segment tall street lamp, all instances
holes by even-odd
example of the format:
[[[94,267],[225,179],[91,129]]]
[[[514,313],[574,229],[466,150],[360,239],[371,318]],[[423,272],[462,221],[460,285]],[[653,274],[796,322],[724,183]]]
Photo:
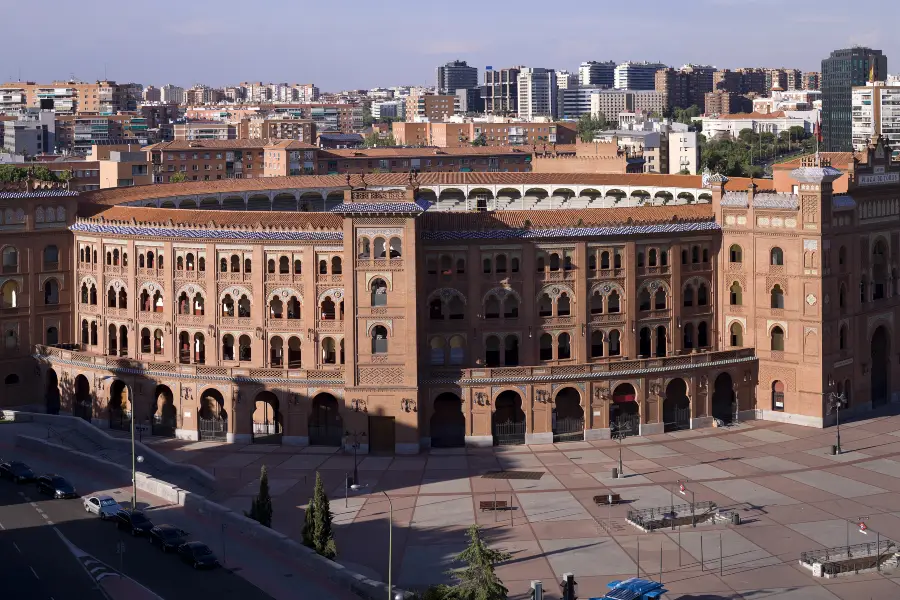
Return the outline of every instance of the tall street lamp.
[[[131,437],[132,469],[132,485],[133,489],[132,500],[132,509],[137,510],[136,479],[136,464],[144,460],[143,456],[136,455],[135,440],[135,409],[132,390],[129,384],[123,382],[127,393],[127,400],[128,404],[131,409],[130,429]],[[104,381],[115,378],[112,376],[106,376],[100,379]]]
[[[345,431],[345,443],[354,449],[354,465],[353,480],[354,484],[359,484],[358,473],[357,453],[361,445],[359,440],[366,437],[366,432],[353,432],[352,435],[349,431]],[[352,436],[352,442],[350,441]]]
[[[624,477],[622,455],[622,441],[627,435],[629,429],[618,422],[610,423],[611,429],[611,438],[618,441],[618,446],[619,450],[618,455],[618,476],[622,478]]]
[[[827,392],[826,406],[828,414],[835,413],[836,417],[836,454],[840,455],[842,451],[840,437],[840,410],[846,401],[843,391],[839,394],[833,391],[834,382],[829,376],[828,386],[831,391]]]
[[[382,489],[382,493],[386,498],[389,504],[389,542],[388,565],[388,577],[387,582],[388,596],[388,600],[403,600],[404,597],[402,593],[398,592],[396,596],[392,596],[393,589],[392,588],[392,527],[393,521],[392,502],[389,495],[384,491]],[[366,486],[355,484],[349,487],[354,491],[359,491],[368,486]]]

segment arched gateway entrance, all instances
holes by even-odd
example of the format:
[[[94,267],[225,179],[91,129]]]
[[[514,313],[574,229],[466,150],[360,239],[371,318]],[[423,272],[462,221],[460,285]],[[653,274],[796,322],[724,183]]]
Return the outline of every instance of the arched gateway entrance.
[[[309,428],[309,445],[341,447],[344,434],[342,420],[337,399],[330,393],[321,393],[314,397],[312,404],[312,409],[308,424]]]
[[[200,406],[198,418],[198,431],[200,441],[215,441],[222,442],[227,440],[227,434],[228,426],[227,422],[228,416],[224,406],[224,399],[221,393],[217,389],[211,388],[202,393],[200,399]]]
[[[887,404],[890,400],[890,368],[889,364],[890,346],[889,336],[884,326],[879,326],[872,337],[871,346],[871,372],[870,377],[872,408]]]
[[[734,417],[735,405],[735,396],[732,377],[727,373],[722,373],[715,379],[712,403],[712,416],[716,419],[726,424],[732,423]]]
[[[174,437],[177,424],[177,412],[175,407],[173,394],[170,388],[164,385],[158,385],[155,390],[154,399],[151,407],[152,411],[152,419],[151,430],[153,435],[157,436]]]
[[[683,379],[678,378],[673,380],[666,386],[665,397],[663,403],[663,410],[664,430],[667,432],[690,428],[690,401],[687,396],[687,385]]]
[[[609,420],[611,431],[620,433],[626,436],[634,436],[640,434],[640,417],[635,388],[630,384],[624,383],[617,386],[613,393],[612,402],[609,407]]]
[[[458,395],[450,392],[446,392],[439,395],[434,402],[434,411],[430,421],[431,443],[432,448],[449,448],[464,447],[466,428],[465,417],[462,411],[462,401]]]
[[[47,414],[51,414],[58,415],[60,410],[60,394],[57,375],[54,369],[47,369],[45,395],[46,410]]]
[[[79,375],[75,378],[74,387],[73,416],[81,418],[91,423],[93,409],[92,406],[92,399],[90,389],[90,385],[87,378],[83,375]]]
[[[279,401],[276,395],[269,391],[263,391],[256,396],[253,417],[253,443],[270,444],[280,444],[282,439],[282,425],[279,410]]]
[[[495,401],[495,410],[492,415],[492,428],[494,445],[507,445],[524,444],[526,428],[525,414],[522,408],[522,398],[517,392],[509,390],[500,394]]]
[[[584,428],[585,422],[583,409],[580,402],[580,395],[575,388],[566,388],[557,392],[552,415],[552,422],[553,442],[584,441]]]
[[[129,399],[128,389],[125,383],[120,380],[114,380],[110,386],[109,399],[109,428],[119,430],[130,431],[132,414]]]

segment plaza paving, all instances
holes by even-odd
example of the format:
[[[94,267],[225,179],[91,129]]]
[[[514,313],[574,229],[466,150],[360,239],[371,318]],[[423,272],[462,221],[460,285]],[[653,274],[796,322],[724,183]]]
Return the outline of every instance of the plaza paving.
[[[482,449],[435,450],[416,456],[360,456],[359,476],[366,489],[344,501],[344,476],[353,471],[353,456],[332,449],[156,441],[152,445],[172,458],[202,466],[219,479],[218,501],[237,509],[248,509],[262,464],[268,467],[274,504],[274,528],[298,538],[317,470],[321,473],[332,500],[340,562],[367,574],[387,579],[388,493],[394,506],[393,577],[396,584],[410,589],[446,580],[452,557],[465,546],[464,528],[477,521],[492,544],[513,554],[497,571],[515,598],[526,598],[530,580],[543,579],[546,599],[559,598],[558,575],[575,572],[580,599],[602,595],[608,580],[635,576],[660,577],[670,592],[666,598],[817,600],[900,598],[900,571],[827,580],[814,578],[797,564],[800,552],[846,544],[847,521],[866,516],[870,533],[900,541],[900,415],[850,423],[841,427],[844,455],[829,455],[835,432],[759,421],[746,422],[735,427],[677,432],[627,440],[621,445],[626,478],[612,479],[610,473],[618,459],[617,442],[605,441]],[[698,501],[713,501],[721,507],[740,510],[744,524],[686,527],[679,531],[642,533],[624,521],[626,510],[669,505],[677,480],[687,480]],[[487,479],[483,473],[499,471],[542,471],[540,479]],[[595,506],[592,497],[610,491],[621,494],[623,504],[610,508]],[[496,513],[478,511],[479,500],[508,501],[514,510]],[[866,536],[850,527],[851,544],[875,541]],[[676,494],[675,503],[691,501]]]

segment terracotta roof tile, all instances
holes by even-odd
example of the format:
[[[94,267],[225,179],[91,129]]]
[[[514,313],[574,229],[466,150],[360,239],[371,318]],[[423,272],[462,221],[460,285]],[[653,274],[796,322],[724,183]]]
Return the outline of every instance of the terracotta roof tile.
[[[326,158],[330,156],[342,158],[349,158],[370,157],[374,158],[397,157],[429,157],[479,155],[512,155],[523,156],[532,152],[531,148],[519,147],[495,147],[486,146],[482,147],[448,148],[407,148],[397,147],[375,148],[345,149],[322,150],[318,153],[320,158]]]
[[[820,152],[820,158],[824,158],[830,160],[833,167],[840,169],[846,169],[852,161],[854,156],[863,162],[868,158],[865,152],[861,153],[847,152]],[[774,168],[781,169],[793,169],[799,167],[803,158],[810,155],[806,155],[796,157],[774,165]]]
[[[180,151],[212,149],[226,150],[261,149],[277,145],[266,139],[237,139],[235,140],[179,140],[154,144],[143,148],[143,150]],[[288,149],[294,150],[311,149],[317,149],[317,146],[295,141],[289,141]]]
[[[278,227],[337,230],[342,229],[343,218],[339,215],[323,212],[219,211],[145,208],[120,206],[104,207],[97,206],[93,212],[78,210],[81,216],[95,220],[103,219],[108,222],[115,222],[145,224],[171,224],[175,227],[185,227],[206,226],[213,222],[217,228],[228,227],[261,227],[265,228]]]

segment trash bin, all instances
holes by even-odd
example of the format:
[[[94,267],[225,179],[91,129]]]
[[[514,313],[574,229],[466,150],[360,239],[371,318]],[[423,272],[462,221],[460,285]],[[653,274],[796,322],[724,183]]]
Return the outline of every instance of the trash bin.
[[[735,525],[740,525],[741,523],[741,518],[739,513],[735,511],[732,515],[732,524]]]
[[[833,455],[837,455],[837,447],[836,445],[832,445],[831,448],[831,454]]]
[[[613,479],[617,479],[618,477],[618,470],[615,466],[612,470],[611,475]]]

